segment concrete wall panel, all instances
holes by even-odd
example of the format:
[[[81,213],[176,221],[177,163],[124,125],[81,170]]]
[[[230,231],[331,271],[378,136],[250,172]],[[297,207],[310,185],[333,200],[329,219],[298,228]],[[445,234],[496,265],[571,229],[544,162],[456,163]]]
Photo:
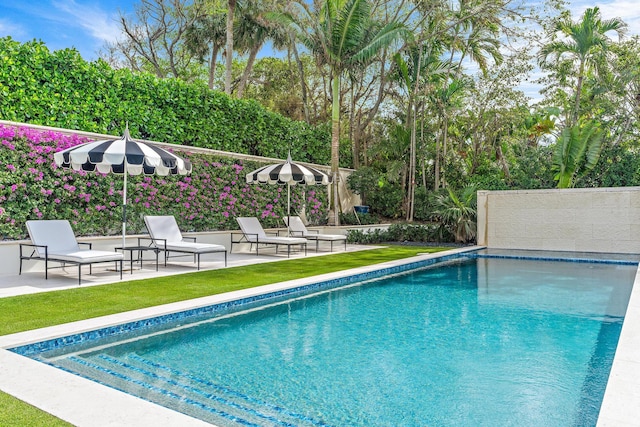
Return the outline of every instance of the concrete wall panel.
[[[478,191],[478,243],[490,247],[512,249],[528,249],[582,251],[621,253],[640,253],[640,187],[623,187],[617,188],[496,191]]]

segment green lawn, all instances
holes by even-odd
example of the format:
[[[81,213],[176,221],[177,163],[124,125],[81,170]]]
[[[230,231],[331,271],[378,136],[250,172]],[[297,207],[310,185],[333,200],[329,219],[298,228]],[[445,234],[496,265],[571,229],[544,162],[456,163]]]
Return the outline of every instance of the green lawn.
[[[391,246],[370,250],[296,259],[277,262],[189,273],[152,279],[125,281],[104,285],[4,298],[0,298],[0,336],[13,333],[132,310],[259,286],[277,282],[306,277],[411,257],[421,253],[442,251],[450,248],[404,246]],[[13,397],[0,392],[0,426],[67,426],[70,425]]]

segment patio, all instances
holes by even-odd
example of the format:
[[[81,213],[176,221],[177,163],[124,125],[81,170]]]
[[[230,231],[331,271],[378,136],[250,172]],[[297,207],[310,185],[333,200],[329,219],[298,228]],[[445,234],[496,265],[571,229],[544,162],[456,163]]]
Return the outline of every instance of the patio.
[[[29,271],[19,274],[0,275],[0,298],[35,293],[78,288],[77,277],[77,266],[71,264],[65,268],[57,268],[49,270],[49,279],[45,280],[44,271]],[[177,258],[170,258],[165,268],[162,261],[161,253],[157,272],[155,268],[155,258],[150,250],[144,254],[145,259],[142,268],[134,262],[132,272],[129,265],[129,254],[125,253],[123,281],[146,279],[186,273],[192,273],[197,271],[191,255],[184,256]],[[287,260],[286,251],[276,254],[272,248],[257,256],[253,253],[243,252],[228,253],[228,264],[226,268],[269,262],[275,262]],[[92,274],[89,274],[89,267],[83,267],[81,287],[93,286],[119,282],[119,275],[111,264],[97,264],[92,266]],[[220,256],[213,254],[203,255],[201,262],[201,271],[225,268]],[[347,253],[375,248],[371,246],[355,245],[347,245]],[[319,253],[312,250],[307,252],[307,257],[321,256],[333,254],[327,250],[322,249]],[[292,259],[304,257],[304,254],[292,254]],[[332,252],[336,254],[345,252],[341,250]]]

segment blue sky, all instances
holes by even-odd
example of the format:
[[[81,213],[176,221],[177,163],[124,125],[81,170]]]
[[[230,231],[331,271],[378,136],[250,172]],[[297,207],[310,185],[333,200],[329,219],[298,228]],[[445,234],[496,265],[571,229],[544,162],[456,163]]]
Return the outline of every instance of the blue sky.
[[[38,39],[44,41],[48,48],[52,50],[75,47],[87,61],[98,59],[98,51],[108,42],[113,42],[121,35],[118,22],[119,12],[131,14],[138,1],[130,0],[0,0],[0,37],[9,36],[18,41],[23,42]],[[587,7],[599,6],[604,18],[620,17],[629,25],[629,34],[640,34],[640,0],[605,0],[598,2],[586,0],[568,0],[573,18],[578,18]],[[529,96],[533,95],[530,90],[525,90]]]
[[[23,42],[38,39],[43,40],[50,50],[56,50],[73,47],[79,50],[82,56],[88,60],[98,59],[97,52],[104,46],[105,42],[113,42],[119,37],[120,33],[118,22],[119,11],[132,14],[135,2],[131,0],[31,0],[27,1],[13,0],[0,0],[0,36],[10,36],[14,39]]]

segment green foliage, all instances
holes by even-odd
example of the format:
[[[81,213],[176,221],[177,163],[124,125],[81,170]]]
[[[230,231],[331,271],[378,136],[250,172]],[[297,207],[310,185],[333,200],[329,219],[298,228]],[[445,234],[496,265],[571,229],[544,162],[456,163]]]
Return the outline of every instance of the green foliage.
[[[230,98],[222,93],[210,90],[203,84],[189,84],[176,79],[159,79],[147,73],[134,73],[126,69],[113,70],[103,61],[85,62],[75,49],[67,49],[50,52],[42,42],[33,41],[22,44],[7,37],[0,39],[0,119],[117,135],[121,134],[128,121],[132,137],[269,157],[285,158],[289,149],[295,160],[323,164],[330,163],[330,132],[327,126],[313,126],[291,120],[265,109],[257,102]],[[344,156],[342,165],[350,166],[350,156]]]
[[[402,214],[402,203],[404,194],[400,183],[390,182],[384,174],[375,168],[369,167],[363,167],[350,175],[347,181],[348,186],[354,193],[362,195],[363,204],[369,205],[371,212],[384,217],[391,218],[399,218]]]
[[[117,235],[121,230],[122,177],[111,174],[90,173],[57,168],[53,161],[53,153],[85,141],[77,136],[66,136],[53,132],[42,132],[24,128],[7,127],[0,125],[0,239],[20,239],[26,236],[25,221],[31,219],[70,219],[77,235]],[[127,229],[132,233],[144,232],[143,215],[148,214],[174,215],[184,231],[197,231],[237,229],[236,216],[257,216],[266,227],[282,226],[281,218],[286,214],[286,187],[272,185],[246,184],[245,174],[263,164],[204,154],[179,152],[181,156],[189,159],[193,165],[193,173],[188,176],[161,177],[157,176],[132,176],[128,178]],[[326,219],[327,193],[324,187],[294,186],[291,195],[292,212],[301,212],[304,206],[308,220],[315,225]]]
[[[374,214],[370,213],[363,214],[361,213],[356,214],[355,212],[340,213],[340,223],[343,225],[367,225],[380,223],[381,221],[380,217]]]
[[[603,131],[601,129],[599,124],[594,122],[585,122],[563,129],[561,134],[556,143],[553,159],[553,169],[557,171],[554,180],[558,181],[558,188],[565,188],[574,187],[577,179],[594,168],[598,161],[601,152]]]
[[[541,146],[543,147],[534,147],[527,146],[523,147],[517,147],[517,161],[515,161],[511,170],[512,178],[512,183],[509,189],[544,189],[553,188],[555,185],[553,181],[552,163],[553,151],[551,147]]]
[[[0,391],[0,425],[5,426],[18,426],[41,427],[71,427],[71,424],[61,420],[40,409],[30,405],[10,395]]]
[[[451,242],[454,238],[447,230],[437,223],[424,225],[401,223],[396,224],[392,224],[386,229],[375,229],[367,231],[357,230],[349,230],[347,236],[348,242],[352,243],[369,244],[373,244],[389,242],[420,242],[424,243],[431,242]]]
[[[455,242],[465,243],[473,241],[476,237],[477,225],[476,221],[477,203],[476,195],[477,189],[473,184],[462,190],[459,194],[448,188],[448,195],[439,195],[437,200],[438,208],[437,212],[440,217],[443,224],[455,237]]]
[[[423,186],[416,188],[415,197],[414,219],[421,221],[430,221],[437,220],[436,207],[436,201],[438,193],[439,192],[429,191]]]
[[[600,160],[594,169],[580,179],[576,186],[585,187],[611,187],[640,186],[640,157],[636,149],[621,145],[603,147]]]

